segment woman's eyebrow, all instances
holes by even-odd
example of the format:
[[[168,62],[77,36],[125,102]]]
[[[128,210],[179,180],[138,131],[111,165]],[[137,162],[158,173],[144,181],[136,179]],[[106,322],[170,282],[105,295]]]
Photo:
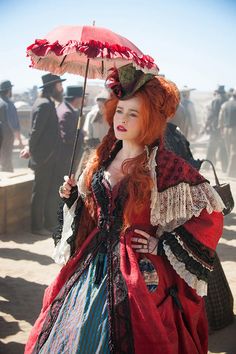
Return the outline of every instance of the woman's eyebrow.
[[[135,109],[129,109],[129,111],[139,113],[139,111]]]
[[[134,112],[139,113],[139,111],[135,109],[130,108],[130,109],[127,110],[130,112]],[[120,106],[117,106],[116,109],[120,109],[123,110],[124,108]]]

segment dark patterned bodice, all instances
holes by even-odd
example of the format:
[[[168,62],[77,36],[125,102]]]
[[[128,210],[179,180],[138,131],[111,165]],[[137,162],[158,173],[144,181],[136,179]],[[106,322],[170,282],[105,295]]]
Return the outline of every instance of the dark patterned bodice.
[[[108,181],[104,176],[104,172],[105,168],[103,167],[95,173],[92,180],[92,189],[93,193],[97,206],[98,225],[99,229],[108,231],[112,229],[118,231],[121,229],[123,222],[123,210],[126,197],[125,188],[123,188],[123,181],[116,184],[112,189]],[[121,191],[121,185],[122,187],[122,194]]]

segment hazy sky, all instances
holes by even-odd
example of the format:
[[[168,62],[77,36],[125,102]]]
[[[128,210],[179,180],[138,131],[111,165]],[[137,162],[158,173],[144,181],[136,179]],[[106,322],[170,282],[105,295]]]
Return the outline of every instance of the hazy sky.
[[[29,68],[29,59],[25,57],[26,47],[32,43],[37,38],[42,38],[52,29],[61,25],[91,25],[94,19],[97,26],[108,28],[122,35],[130,40],[146,54],[152,55],[161,70],[167,77],[176,82],[179,87],[186,85],[194,87],[200,90],[214,90],[218,84],[225,84],[226,88],[236,87],[236,49],[235,45],[236,31],[236,0],[121,0],[117,1],[107,0],[42,0],[38,1],[20,0],[0,0],[0,11],[1,15],[0,30],[0,46],[1,50],[0,63],[0,79],[11,79],[15,86],[15,90],[25,89],[34,85],[41,86],[41,77],[44,72]],[[78,76],[64,74],[68,84],[74,84],[79,80]]]

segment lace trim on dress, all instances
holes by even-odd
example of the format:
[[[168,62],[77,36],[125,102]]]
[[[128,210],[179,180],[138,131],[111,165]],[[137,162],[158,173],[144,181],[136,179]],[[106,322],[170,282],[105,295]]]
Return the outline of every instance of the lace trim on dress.
[[[170,231],[183,224],[194,216],[199,216],[202,210],[206,209],[209,214],[216,211],[222,212],[224,205],[219,195],[207,181],[191,187],[187,182],[182,182],[175,186],[169,188],[162,192],[158,191],[157,187],[156,166],[157,166],[156,157],[158,147],[155,147],[151,154],[149,162],[150,173],[154,183],[151,193],[151,214],[150,219],[152,225],[155,226],[159,225],[157,232],[157,236],[161,235],[164,231]]]
[[[207,295],[207,282],[202,280],[199,280],[196,275],[192,274],[191,272],[187,270],[185,265],[184,263],[179,261],[174,254],[173,254],[169,245],[165,244],[165,240],[163,243],[163,247],[166,255],[169,261],[173,268],[182,279],[192,288],[196,290],[196,291],[199,296],[203,296]]]
[[[71,253],[71,247],[69,243],[68,244],[68,240],[73,234],[72,224],[73,224],[75,216],[75,212],[77,203],[77,199],[72,206],[70,209],[66,204],[63,207],[63,225],[62,229],[61,238],[55,247],[52,257],[57,264],[62,265],[66,264],[70,257]]]

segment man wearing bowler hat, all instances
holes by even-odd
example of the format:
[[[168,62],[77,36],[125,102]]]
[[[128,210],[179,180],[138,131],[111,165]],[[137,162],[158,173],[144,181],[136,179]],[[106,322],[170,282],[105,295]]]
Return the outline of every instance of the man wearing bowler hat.
[[[60,171],[60,176],[61,178],[59,186],[63,181],[63,176],[68,174],[70,167],[70,163],[72,155],[75,138],[76,134],[78,118],[79,117],[82,100],[83,92],[83,87],[79,86],[68,86],[66,89],[66,93],[63,101],[57,108],[57,112],[59,123],[59,128],[61,140],[60,155],[58,170]],[[80,135],[80,140],[78,143],[78,152],[76,152],[76,156],[75,165],[79,165],[78,164],[79,155],[81,155],[82,142],[82,138]]]
[[[43,85],[41,86],[42,92],[39,98],[37,98],[32,108],[32,127],[29,142],[29,167],[34,170],[35,177],[32,194],[31,209],[31,228],[33,234],[48,235],[54,229],[57,223],[58,194],[55,190],[53,182],[57,173],[56,168],[60,142],[58,118],[55,105],[63,100],[63,91],[62,82],[66,80],[50,73],[42,76]],[[23,150],[20,157],[27,157],[27,151]]]

